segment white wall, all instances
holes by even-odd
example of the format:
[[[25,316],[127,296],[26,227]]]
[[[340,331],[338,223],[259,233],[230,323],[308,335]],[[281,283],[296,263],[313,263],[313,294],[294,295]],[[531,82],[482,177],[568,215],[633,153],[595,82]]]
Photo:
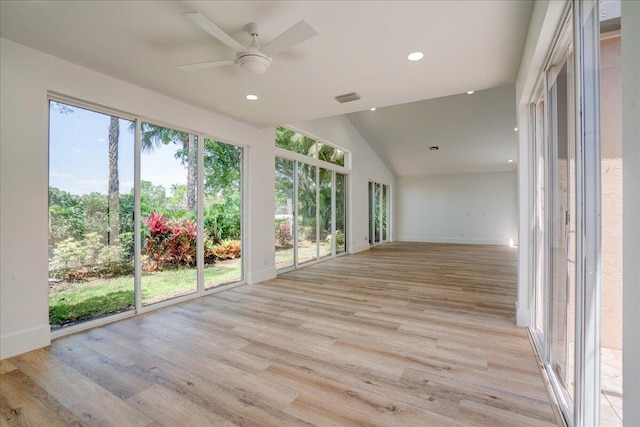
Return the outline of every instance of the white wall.
[[[2,94],[0,110],[0,359],[49,344],[50,338],[48,319],[48,113],[47,90],[55,92],[205,134],[223,141],[248,146],[250,176],[245,188],[249,193],[246,214],[250,220],[246,235],[248,268],[247,277],[249,283],[275,277],[273,229],[274,191],[274,128],[259,129],[192,106],[53,57],[0,38],[0,90]]]
[[[640,426],[640,374],[640,319],[640,138],[640,2],[622,1],[622,74],[623,176],[623,348],[623,421],[625,427]]]
[[[369,248],[368,232],[368,181],[374,181],[384,184],[391,185],[391,192],[392,202],[395,193],[394,178],[392,174],[360,134],[345,116],[337,116],[304,122],[289,124],[294,128],[315,137],[323,139],[347,150],[352,153],[352,170],[350,175],[349,208],[351,213],[348,233],[349,237],[348,246],[350,253],[358,252]],[[391,239],[395,233],[392,229]],[[393,218],[393,208],[390,216]]]
[[[422,177],[396,177],[395,210],[396,240],[405,241],[485,244],[508,244],[512,237],[515,242],[517,235],[516,180],[516,172],[496,172],[492,173],[437,175]]]

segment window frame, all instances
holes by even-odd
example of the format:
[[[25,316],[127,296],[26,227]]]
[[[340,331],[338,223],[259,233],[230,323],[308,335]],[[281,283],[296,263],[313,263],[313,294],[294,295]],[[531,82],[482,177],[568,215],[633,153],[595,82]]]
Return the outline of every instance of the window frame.
[[[48,91],[46,101],[48,109],[51,102],[59,103],[114,117],[135,122],[134,141],[134,186],[134,308],[126,312],[109,315],[77,323],[51,332],[51,339],[57,338],[149,312],[204,296],[209,295],[246,284],[248,259],[246,255],[248,220],[245,210],[248,205],[248,193],[246,187],[250,150],[250,146],[224,140],[209,134],[140,115],[109,107],[53,91]],[[197,228],[197,288],[196,292],[146,305],[142,305],[141,286],[141,206],[140,202],[141,164],[141,122],[195,135],[200,143],[197,152],[196,214]],[[204,217],[204,139],[208,139],[242,148],[242,159],[240,163],[241,219],[241,280],[207,289],[204,283]],[[47,156],[50,156],[50,136],[47,134]],[[50,111],[47,116],[50,129]],[[49,180],[49,169],[46,174]]]

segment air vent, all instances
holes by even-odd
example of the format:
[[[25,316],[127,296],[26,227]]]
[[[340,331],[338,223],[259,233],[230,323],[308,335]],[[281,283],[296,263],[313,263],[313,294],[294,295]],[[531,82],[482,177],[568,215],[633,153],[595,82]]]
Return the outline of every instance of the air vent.
[[[434,151],[440,150],[439,149],[439,147],[437,146],[431,146],[430,145],[429,150]]]
[[[360,95],[356,94],[358,93],[352,92],[354,93],[350,93],[337,96],[335,98],[339,103],[343,103],[355,101],[361,99]]]

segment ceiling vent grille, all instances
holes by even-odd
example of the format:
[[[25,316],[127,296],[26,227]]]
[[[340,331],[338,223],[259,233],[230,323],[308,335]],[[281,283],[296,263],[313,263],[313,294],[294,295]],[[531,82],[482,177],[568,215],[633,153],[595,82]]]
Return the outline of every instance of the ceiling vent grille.
[[[343,103],[355,101],[361,99],[360,95],[354,92],[350,93],[337,96],[335,98],[339,103]]]

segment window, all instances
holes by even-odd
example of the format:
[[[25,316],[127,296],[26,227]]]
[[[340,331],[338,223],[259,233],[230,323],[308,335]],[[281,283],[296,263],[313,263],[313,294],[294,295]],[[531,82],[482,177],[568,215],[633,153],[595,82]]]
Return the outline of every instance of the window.
[[[389,194],[390,186],[371,181],[370,180],[368,193],[369,197],[369,245],[374,246],[382,242],[389,241],[388,229],[389,205]]]
[[[276,207],[274,220],[275,228],[275,263],[278,270],[282,271],[347,252],[346,240],[347,170],[344,166],[347,153],[325,142],[321,142],[292,130],[278,126],[276,133],[277,156],[275,162],[275,189]]]
[[[134,122],[114,115],[104,114],[50,100],[49,162],[49,317],[53,331],[68,325],[134,309],[134,248],[133,197],[134,137],[130,130]]]
[[[141,251],[142,271],[141,284],[142,288],[142,304],[146,305],[191,293],[197,292],[197,221],[196,217],[197,185],[197,150],[198,140],[196,135],[144,122],[141,125],[141,169],[140,202],[142,237]]]
[[[321,142],[293,130],[283,127],[276,127],[276,146],[286,150],[301,154],[316,159],[342,167],[346,166],[345,158],[346,152],[325,142]]]
[[[142,121],[88,105],[78,106],[54,98],[50,101],[49,174],[49,277],[50,322],[53,331],[70,326],[63,332],[77,330],[81,323],[111,315],[129,315],[174,298],[181,300],[201,295],[214,288],[242,281],[242,211],[243,149],[190,132]]]

